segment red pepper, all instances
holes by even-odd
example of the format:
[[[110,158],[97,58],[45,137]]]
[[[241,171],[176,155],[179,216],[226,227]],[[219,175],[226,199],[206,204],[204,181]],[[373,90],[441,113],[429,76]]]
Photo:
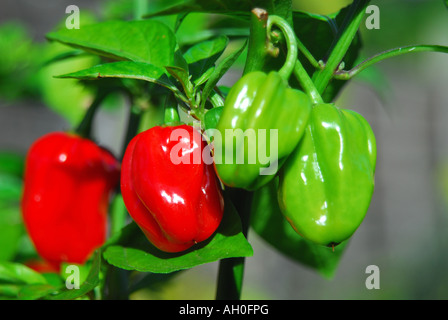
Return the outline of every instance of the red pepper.
[[[28,233],[39,255],[53,265],[58,266],[63,262],[83,264],[87,260],[94,250],[102,245],[106,239],[108,203],[111,192],[119,183],[120,170],[119,163],[110,152],[98,146],[92,141],[73,134],[61,132],[47,134],[36,141],[29,150],[26,161],[22,205],[23,219]]]
[[[167,252],[178,252],[183,251],[202,241],[207,239],[213,234],[220,224],[223,214],[224,204],[221,187],[214,171],[213,164],[208,164],[203,161],[202,156],[206,144],[202,139],[201,134],[192,127],[187,125],[178,126],[156,126],[135,136],[128,145],[123,159],[121,181],[121,190],[125,204],[131,216],[152,244],[161,250]],[[180,139],[177,133],[183,136]]]

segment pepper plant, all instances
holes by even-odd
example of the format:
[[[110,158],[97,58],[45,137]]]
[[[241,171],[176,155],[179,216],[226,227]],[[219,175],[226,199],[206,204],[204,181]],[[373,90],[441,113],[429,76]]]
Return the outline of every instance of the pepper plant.
[[[72,72],[52,75],[62,81],[73,81],[87,88],[92,96],[91,104],[69,132],[54,133],[34,143],[24,162],[24,171],[1,167],[3,176],[24,177],[24,193],[21,197],[23,221],[39,262],[29,262],[22,254],[0,263],[0,294],[8,298],[31,299],[127,299],[135,290],[168,279],[173,275],[199,265],[219,261],[216,299],[240,299],[246,259],[254,255],[249,233],[254,232],[279,252],[327,277],[333,275],[348,243],[367,213],[374,190],[376,155],[375,134],[363,116],[334,101],[347,82],[364,70],[385,59],[414,52],[428,51],[448,53],[448,48],[437,45],[416,45],[389,49],[361,62],[362,44],[360,31],[370,0],[358,0],[328,17],[292,9],[292,1],[284,0],[194,0],[183,2],[131,0],[133,16],[82,22],[79,29],[59,27],[47,34],[48,41],[66,48],[45,61],[45,66],[82,57],[90,58],[90,64]],[[95,115],[112,94],[126,97],[128,114],[121,153],[114,155],[98,145],[93,134]],[[63,270],[72,264],[81,269],[83,275],[79,288],[74,290],[66,285]],[[207,18],[207,25],[186,25],[189,15],[199,12]],[[242,142],[224,139],[227,130],[255,133],[244,135]],[[257,149],[273,146],[264,158]],[[221,85],[225,79],[234,81],[230,87]],[[262,130],[274,132],[274,136],[261,135]]]

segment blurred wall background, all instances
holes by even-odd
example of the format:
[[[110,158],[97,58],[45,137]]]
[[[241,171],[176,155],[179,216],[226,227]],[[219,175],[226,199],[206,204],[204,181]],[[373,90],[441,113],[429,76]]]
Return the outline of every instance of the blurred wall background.
[[[316,273],[283,257],[257,237],[255,233],[249,233],[249,240],[254,248],[254,257],[247,259],[243,299],[448,299],[448,222],[447,201],[448,133],[448,55],[437,53],[417,53],[384,61],[376,67],[377,78],[375,87],[361,76],[350,82],[343,90],[337,101],[338,105],[358,111],[371,123],[377,139],[378,157],[376,176],[376,188],[367,217],[350,242],[334,278],[330,280],[323,278]],[[433,44],[448,45],[448,10],[441,0],[390,0],[371,2],[380,8],[380,30],[362,30],[364,44],[363,55],[368,56],[393,47],[413,44]],[[11,103],[0,98],[0,150],[10,150],[25,153],[32,142],[46,132],[68,129],[70,124],[42,103],[30,100]],[[69,0],[0,0],[0,24],[13,20],[25,23],[34,41],[44,41],[44,35],[65,17],[65,7],[74,3],[81,9],[98,10],[101,1]],[[180,299],[214,299],[218,263],[212,263],[183,272],[173,279],[169,285],[156,292],[141,292],[133,298]],[[96,119],[99,123],[98,140],[118,153],[120,147],[125,114],[122,108],[102,111]],[[351,1],[331,1],[331,8],[327,1],[295,0],[296,8],[326,14],[339,9]],[[380,270],[380,290],[368,290],[365,285],[366,269],[370,265],[377,265]]]

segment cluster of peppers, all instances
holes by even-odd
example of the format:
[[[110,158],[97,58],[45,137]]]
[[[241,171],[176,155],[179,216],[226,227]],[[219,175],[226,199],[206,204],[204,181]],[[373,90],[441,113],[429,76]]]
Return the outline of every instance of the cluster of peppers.
[[[359,114],[353,111],[339,108],[333,104],[320,103],[312,105],[311,100],[301,91],[288,87],[276,72],[266,74],[256,71],[243,76],[232,88],[225,102],[224,107],[217,129],[224,134],[228,128],[246,130],[273,129],[278,131],[278,160],[277,171],[268,175],[259,175],[260,170],[272,163],[262,163],[258,157],[256,163],[226,163],[222,161],[215,165],[218,174],[225,185],[255,191],[268,183],[275,177],[279,176],[278,203],[284,216],[298,234],[317,244],[332,247],[350,238],[365,217],[373,193],[376,158],[376,144],[373,132],[367,121]],[[247,158],[250,151],[249,144],[223,143],[221,154],[241,152]]]
[[[197,129],[185,124],[167,124],[151,128],[136,135],[128,144],[121,164],[111,153],[88,139],[72,133],[59,132],[46,135],[33,144],[27,156],[24,191],[22,205],[25,225],[39,255],[55,267],[64,262],[83,263],[89,258],[93,251],[104,243],[107,233],[107,216],[109,199],[119,184],[127,211],[151,243],[160,250],[167,252],[182,252],[211,237],[220,224],[224,211],[223,188],[229,187],[255,191],[279,176],[278,202],[284,216],[298,234],[315,243],[326,246],[334,246],[351,237],[365,216],[373,193],[376,156],[376,146],[373,132],[366,120],[356,112],[339,108],[332,104],[314,103],[307,93],[290,87],[287,78],[281,71],[257,71],[249,72],[236,82],[227,95],[216,130],[224,137],[227,130],[253,131],[246,144],[228,140],[214,141],[215,156],[214,163],[189,161],[176,164],[172,162],[172,152],[187,158],[198,151],[203,152],[208,144]],[[249,145],[258,141],[274,146],[276,157],[270,157],[267,163],[257,153],[255,161],[247,162],[253,151]],[[227,153],[243,155],[245,162],[226,162]],[[172,132],[181,128],[187,135],[178,140],[172,140]],[[259,174],[268,167],[276,169],[268,174]],[[275,139],[268,135],[275,131]],[[268,136],[261,135],[263,129]]]

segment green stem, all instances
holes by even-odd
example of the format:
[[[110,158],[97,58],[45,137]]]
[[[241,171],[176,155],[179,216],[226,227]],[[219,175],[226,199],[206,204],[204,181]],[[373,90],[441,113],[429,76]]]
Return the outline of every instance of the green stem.
[[[297,46],[299,50],[304,56],[311,64],[314,68],[319,69],[321,69],[321,65],[319,63],[314,57],[312,54],[300,40],[300,39],[296,37]]]
[[[318,104],[323,103],[323,100],[319,92],[311,79],[305,69],[299,61],[300,60],[297,60],[293,71],[295,76],[299,82],[301,86],[308,95],[314,105]]]
[[[365,14],[365,10],[370,1],[371,0],[355,0],[351,6],[350,11],[344,21],[341,33],[332,49],[325,66],[322,70],[316,71],[313,77],[313,82],[321,95],[325,90],[339,66],[342,60],[346,54],[351,44],[359,29],[361,23]]]
[[[94,118],[95,115],[98,108],[101,104],[107,95],[109,93],[101,89],[97,89],[99,90],[95,96],[94,100],[93,101],[82,120],[76,129],[74,130],[76,134],[86,138],[91,138],[92,126]]]
[[[435,52],[448,53],[448,47],[444,46],[434,45],[418,45],[414,46],[407,46],[388,50],[375,55],[359,64],[351,70],[347,71],[336,71],[333,78],[340,80],[348,80],[352,78],[358,74],[362,71],[371,66],[386,59],[399,56],[410,53],[423,52]]]
[[[111,265],[107,264],[108,267],[105,274],[105,282],[102,291],[106,300],[125,300],[129,299],[129,281],[130,271],[117,268]],[[128,122],[124,140],[122,145],[121,158],[122,160],[129,143],[138,132],[140,122],[142,113],[142,109],[132,101],[130,106]],[[118,186],[116,192],[116,198],[111,212],[112,228],[113,233],[118,232],[124,226],[127,215],[120,193],[120,186]]]
[[[168,95],[166,98],[165,102],[164,113],[164,123],[168,125],[174,125],[179,123],[180,122],[180,118],[178,112],[178,106],[177,101],[174,97],[173,95]]]
[[[244,75],[248,73],[253,71],[262,70],[266,61],[268,50],[267,23],[268,17],[268,12],[262,9],[256,8],[251,11],[250,30],[250,34],[248,48],[248,52],[245,67],[243,73]]]
[[[141,108],[132,103],[130,107],[127,128],[125,135],[125,136],[122,147],[122,154],[121,159],[122,159],[126,150],[127,146],[132,139],[138,132],[140,122],[142,114],[142,112]]]
[[[220,260],[217,288],[216,300],[240,300],[244,275],[245,263],[245,257],[233,258],[224,259]],[[250,214],[252,198],[252,192],[239,189],[228,189],[226,192],[234,205],[241,218],[242,230],[243,235],[247,238],[250,221]]]
[[[133,15],[135,20],[139,20],[143,19],[143,17],[148,11],[148,0],[134,0]]]
[[[117,193],[114,198],[111,205],[111,236],[112,236],[118,233],[126,224],[127,216],[128,216],[126,208],[124,204],[123,199],[121,193]]]
[[[285,63],[279,71],[280,76],[287,81],[289,78],[294,68],[297,59],[298,53],[298,48],[295,34],[288,22],[279,16],[273,16],[268,17],[267,32],[269,36],[272,28],[275,25],[281,30],[285,37],[287,45],[287,55]]]

